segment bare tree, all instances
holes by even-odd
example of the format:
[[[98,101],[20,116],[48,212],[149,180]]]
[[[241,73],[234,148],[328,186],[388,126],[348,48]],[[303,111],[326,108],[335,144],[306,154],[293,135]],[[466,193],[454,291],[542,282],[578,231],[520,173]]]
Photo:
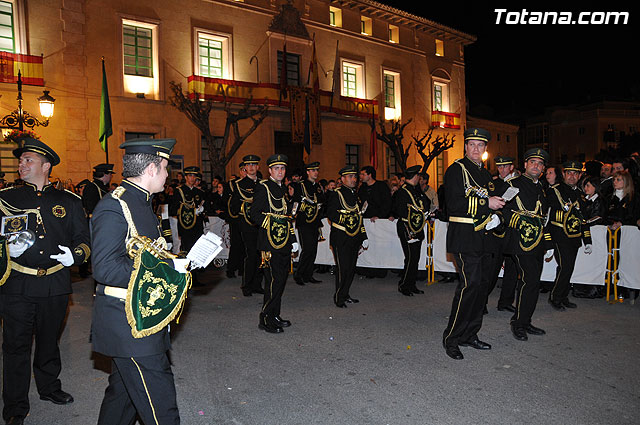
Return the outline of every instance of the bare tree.
[[[210,118],[214,102],[209,100],[202,101],[197,96],[189,97],[182,89],[182,85],[171,81],[169,85],[174,95],[169,99],[171,104],[186,115],[189,119],[200,131],[207,147],[213,175],[219,175],[225,177],[225,168],[234,155],[247,138],[253,133],[266,117],[268,113],[268,108],[266,104],[255,107],[251,106],[252,97],[246,99],[243,105],[239,107],[235,107],[225,99],[223,103],[226,114],[226,120],[224,134],[221,142],[217,143],[210,126]],[[239,121],[249,119],[254,123],[244,134],[240,134],[239,127]],[[232,140],[229,150],[226,148]]]
[[[426,172],[431,162],[443,152],[453,147],[455,139],[455,134],[449,139],[449,133],[447,133],[443,136],[437,135],[434,140],[431,140],[433,135],[433,130],[431,127],[422,137],[418,132],[418,136],[412,134],[413,142],[424,163],[421,171]]]
[[[387,132],[387,124],[382,115],[379,119],[376,131],[376,137],[387,145],[393,153],[397,164],[400,168],[401,172],[405,172],[407,167],[406,162],[408,157],[408,153],[411,146],[411,143],[405,148],[402,141],[404,136],[403,133],[406,126],[412,122],[412,118],[403,123],[400,121],[391,121],[390,132]],[[375,124],[373,120],[371,120],[371,125],[374,126]]]

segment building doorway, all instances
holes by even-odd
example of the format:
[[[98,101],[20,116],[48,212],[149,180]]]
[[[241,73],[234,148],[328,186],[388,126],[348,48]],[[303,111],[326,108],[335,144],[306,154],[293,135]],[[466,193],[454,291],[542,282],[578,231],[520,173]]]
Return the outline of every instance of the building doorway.
[[[274,133],[275,149],[275,153],[279,154],[283,154],[287,156],[289,160],[287,170],[287,175],[290,176],[293,170],[297,170],[302,171],[304,166],[303,159],[303,143],[292,143],[291,132],[275,131]]]

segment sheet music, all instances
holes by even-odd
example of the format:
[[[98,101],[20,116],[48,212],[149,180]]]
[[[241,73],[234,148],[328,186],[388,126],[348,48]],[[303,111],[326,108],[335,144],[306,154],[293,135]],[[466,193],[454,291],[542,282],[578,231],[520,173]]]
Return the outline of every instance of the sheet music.
[[[200,268],[206,268],[208,265],[222,249],[222,240],[219,236],[212,232],[208,232],[200,237],[196,242],[187,255],[187,259],[191,260],[191,269]]]

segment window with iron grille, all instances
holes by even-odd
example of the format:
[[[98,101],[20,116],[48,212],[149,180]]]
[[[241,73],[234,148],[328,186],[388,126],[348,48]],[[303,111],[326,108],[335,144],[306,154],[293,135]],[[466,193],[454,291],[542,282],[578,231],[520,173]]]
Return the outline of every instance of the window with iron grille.
[[[300,86],[300,55],[295,54],[287,52],[286,68],[287,76],[287,85],[294,86]],[[283,52],[278,50],[277,54],[278,82],[280,81],[282,69],[282,62]]]
[[[123,24],[123,39],[124,71],[125,75],[132,75],[148,77],[153,77],[152,42],[152,29],[127,24]]]

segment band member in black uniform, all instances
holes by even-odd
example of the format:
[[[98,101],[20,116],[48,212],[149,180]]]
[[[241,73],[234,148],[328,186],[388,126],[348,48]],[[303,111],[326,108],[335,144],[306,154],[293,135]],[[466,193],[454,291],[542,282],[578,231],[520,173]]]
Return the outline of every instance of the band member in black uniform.
[[[80,197],[69,191],[56,189],[49,181],[52,167],[60,163],[58,155],[42,141],[26,136],[21,147],[13,150],[13,155],[19,159],[18,173],[25,184],[0,191],[0,215],[4,223],[5,235],[22,231],[31,231],[35,237],[32,245],[18,241],[6,244],[3,240],[2,259],[4,270],[0,270],[0,315],[3,320],[2,354],[3,358],[3,418],[9,424],[22,424],[30,409],[28,396],[31,378],[31,352],[34,338],[35,346],[33,373],[40,398],[58,404],[73,403],[73,397],[61,389],[60,379],[61,363],[58,340],[63,328],[69,297],[72,292],[69,267],[86,261],[90,255],[88,226]],[[48,422],[42,417],[40,423]]]
[[[517,273],[515,263],[511,256],[504,254],[505,245],[507,241],[504,224],[491,232],[492,242],[493,247],[492,252],[492,273],[487,296],[489,296],[495,287],[499,277],[499,273],[504,263],[504,269],[500,294],[497,307],[498,311],[506,311],[514,313],[516,308],[513,305],[515,298],[515,290],[517,282]],[[515,168],[514,163],[514,158],[505,156],[496,156],[495,161],[496,167],[498,171],[498,178],[493,180],[495,188],[495,193],[499,195],[503,194],[509,186],[506,182],[520,174]]]
[[[449,224],[447,234],[447,251],[454,255],[460,276],[453,300],[448,324],[443,335],[443,344],[448,356],[457,360],[464,358],[458,346],[469,346],[476,349],[487,350],[492,347],[478,338],[478,333],[481,327],[490,276],[490,266],[491,254],[488,249],[489,241],[486,226],[497,218],[492,212],[505,206],[502,197],[492,196],[494,188],[490,174],[484,167],[482,156],[492,135],[487,131],[479,128],[471,128],[464,132],[465,157],[457,160],[446,170],[444,178],[446,210],[449,216]]]
[[[418,186],[419,182],[421,166],[416,164],[405,171],[405,183],[393,195],[392,214],[398,218],[396,225],[404,254],[404,269],[397,290],[405,296],[413,296],[413,294],[422,294],[425,292],[416,287],[416,278],[417,274],[422,242],[425,236],[423,229],[426,223],[426,216],[430,209],[430,201]]]
[[[88,216],[91,217],[95,208],[98,203],[109,191],[109,186],[112,178],[114,164],[100,164],[94,167],[93,177],[93,181],[86,184],[82,194],[82,200],[83,206]]]
[[[286,188],[283,183],[288,159],[285,155],[278,154],[270,156],[266,161],[269,168],[269,178],[256,185],[250,217],[258,230],[257,246],[260,253],[267,281],[264,293],[264,299],[259,321],[259,328],[270,333],[282,333],[284,327],[290,326],[291,322],[280,317],[281,307],[281,300],[291,263],[291,252],[297,252],[299,248],[296,240],[290,208],[286,200]]]
[[[360,247],[368,249],[368,239],[362,220],[361,210],[355,190],[357,182],[357,170],[354,166],[348,165],[339,171],[342,183],[340,187],[328,194],[327,205],[327,216],[331,224],[330,243],[337,269],[335,274],[336,288],[334,296],[334,302],[337,307],[345,308],[347,303],[356,303],[360,301],[350,297],[350,289],[354,276]]]
[[[519,189],[519,193],[504,206],[503,213],[504,221],[507,226],[507,234],[508,240],[505,252],[513,256],[520,278],[517,285],[516,298],[516,311],[511,319],[511,330],[516,339],[523,341],[528,339],[527,334],[538,335],[544,335],[545,331],[532,325],[531,319],[536,307],[539,293],[540,279],[543,266],[543,257],[552,255],[553,249],[546,249],[552,247],[550,234],[544,230],[547,219],[548,204],[543,187],[540,180],[549,157],[548,153],[541,149],[535,148],[528,150],[525,154],[525,172],[520,176],[508,181],[509,185]]]
[[[227,264],[226,276],[234,279],[236,270],[242,275],[245,252],[245,248],[243,243],[239,221],[239,213],[232,212],[231,203],[236,182],[244,178],[246,174],[244,163],[242,161],[239,166],[240,168],[240,176],[230,180],[225,187],[224,192],[224,203],[225,207],[224,218],[228,223],[230,232],[230,241],[229,254]]]
[[[301,253],[299,263],[294,275],[295,282],[299,285],[304,285],[305,282],[320,283],[321,281],[313,277],[314,264],[317,253],[318,241],[322,224],[322,207],[325,203],[325,195],[317,181],[320,164],[319,162],[315,162],[305,165],[307,178],[296,185],[293,200],[298,203],[296,219],[296,228],[300,239],[301,249]]]
[[[83,206],[88,217],[90,219],[97,204],[109,191],[109,186],[113,173],[113,164],[100,164],[94,167],[93,177],[93,181],[87,183],[82,192],[82,200]],[[87,277],[89,274],[89,268],[90,262],[88,261],[80,265],[79,270],[81,277]]]
[[[256,155],[248,155],[242,158],[245,166],[246,176],[239,180],[235,181],[231,201],[230,207],[232,214],[237,215],[240,229],[245,249],[245,254],[241,289],[244,296],[250,296],[254,293],[263,294],[264,292],[261,285],[262,275],[261,270],[259,270],[260,262],[257,246],[258,238],[258,227],[251,222],[250,215],[250,210],[252,206],[255,188],[258,183],[258,173],[260,157]]]
[[[184,184],[176,188],[169,204],[169,215],[176,217],[178,224],[178,234],[180,238],[180,251],[187,252],[191,249],[198,239],[203,233],[204,220],[206,217],[204,205],[206,196],[203,190],[196,186],[197,177],[200,171],[198,166],[190,166],[183,169],[185,182]],[[196,287],[204,284],[198,280],[198,272],[193,272],[193,283]]]
[[[135,264],[128,254],[126,243],[131,236],[130,219],[138,235],[158,241],[161,236],[160,224],[151,204],[153,194],[162,191],[167,174],[166,168],[176,139],[133,139],[123,143],[120,148],[125,149],[123,160],[123,181],[119,187],[101,201],[95,210],[92,219],[93,252],[92,256],[94,277],[98,282],[94,304],[91,332],[94,351],[112,358],[112,370],[102,403],[98,420],[98,425],[131,425],[138,415],[143,424],[176,424],[180,422],[173,375],[167,353],[170,348],[170,339],[167,325],[157,332],[138,338],[134,337],[125,312],[127,289]],[[121,201],[126,205],[130,213],[126,216]]]
[[[554,309],[562,311],[566,308],[574,308],[578,306],[568,299],[571,284],[570,280],[574,270],[577,253],[583,242],[585,246],[584,251],[589,255],[592,251],[592,244],[589,226],[585,222],[581,211],[586,205],[584,201],[584,194],[577,185],[582,173],[582,163],[578,161],[568,161],[563,164],[563,182],[559,183],[548,188],[546,194],[550,209],[549,231],[553,240],[554,254],[557,263],[556,278],[548,300]]]

